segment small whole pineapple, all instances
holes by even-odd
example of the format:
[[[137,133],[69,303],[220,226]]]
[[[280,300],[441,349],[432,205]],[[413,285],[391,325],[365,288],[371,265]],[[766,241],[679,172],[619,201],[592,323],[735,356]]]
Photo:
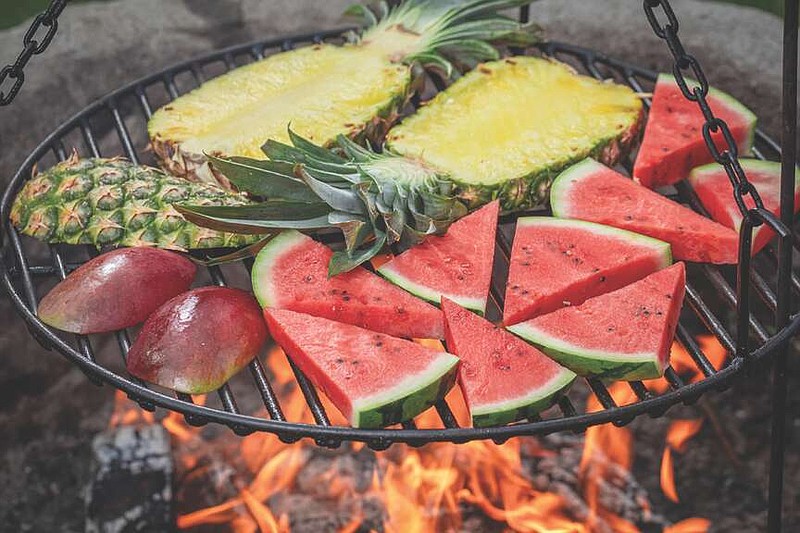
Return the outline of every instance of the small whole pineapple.
[[[35,176],[22,187],[10,211],[10,220],[20,232],[46,242],[55,243],[131,246],[151,245],[176,250],[241,246],[255,242],[259,236],[228,233],[199,227],[185,220],[171,204],[187,202],[196,205],[236,206],[248,203],[244,196],[209,185],[189,182],[169,176],[154,168],[137,165],[123,159],[81,159],[75,153],[71,158]]]

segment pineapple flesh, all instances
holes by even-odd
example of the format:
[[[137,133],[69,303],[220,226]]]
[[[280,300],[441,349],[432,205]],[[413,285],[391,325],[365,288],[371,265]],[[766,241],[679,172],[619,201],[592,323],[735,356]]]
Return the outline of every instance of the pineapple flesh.
[[[186,221],[173,207],[172,203],[187,202],[197,205],[220,205],[235,206],[248,204],[244,197],[210,185],[192,183],[168,176],[155,169],[137,165],[122,159],[81,159],[75,156],[34,177],[25,184],[15,199],[10,212],[10,220],[20,232],[46,242],[55,243],[132,246],[148,245],[177,250],[201,248],[237,247],[255,242],[258,236],[221,232],[197,226]]]
[[[218,181],[225,186],[229,185],[222,174],[209,163],[204,154],[263,158],[260,148],[267,139],[288,142],[287,125],[299,134],[323,146],[329,146],[341,133],[355,139],[362,135],[373,140],[381,139],[421,80],[421,66],[435,66],[449,75],[453,68],[448,59],[467,65],[498,57],[498,52],[485,41],[525,44],[536,41],[534,31],[496,13],[500,10],[522,4],[524,0],[407,0],[390,11],[385,2],[379,7],[384,15],[380,23],[372,11],[362,7],[352,10],[374,25],[356,42],[343,45],[321,44],[280,53],[215,78],[158,110],[147,124],[152,145],[163,166],[173,174],[194,181]]]
[[[515,57],[480,65],[437,96],[427,105],[392,129],[387,136],[387,148],[406,157],[423,160],[450,178],[457,185],[457,194],[471,209],[499,197],[505,211],[540,207],[545,202],[553,177],[573,163],[590,156],[611,165],[624,153],[639,132],[642,114],[642,101],[630,88],[576,74],[569,66],[550,60],[532,57]]]

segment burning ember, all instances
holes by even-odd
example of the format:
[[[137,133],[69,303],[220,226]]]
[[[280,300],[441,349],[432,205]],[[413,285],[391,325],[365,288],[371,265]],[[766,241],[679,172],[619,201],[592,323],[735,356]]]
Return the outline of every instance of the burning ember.
[[[608,425],[588,428],[579,465],[576,474],[586,507],[578,513],[567,495],[557,490],[538,490],[523,462],[525,458],[556,459],[558,454],[531,438],[515,438],[502,445],[480,441],[463,444],[435,443],[420,448],[398,445],[377,454],[355,442],[335,451],[323,450],[307,441],[284,445],[275,435],[256,433],[241,439],[220,428],[197,428],[187,425],[181,415],[172,412],[160,421],[171,435],[177,463],[178,496],[191,493],[190,487],[214,485],[213,494],[186,496],[179,504],[178,528],[189,531],[202,531],[221,527],[238,532],[287,532],[293,530],[298,516],[309,515],[310,530],[413,532],[475,530],[510,530],[524,532],[637,532],[639,527],[622,517],[608,497],[608,488],[630,477],[633,440],[631,430]],[[276,346],[265,358],[287,419],[314,423],[284,353]],[[668,432],[661,470],[662,490],[673,501],[679,501],[674,479],[673,453],[684,453],[687,441],[700,430],[704,419],[674,421]],[[133,406],[120,391],[110,425],[153,424],[154,416]],[[694,367],[687,352],[676,342],[672,354],[672,367],[688,381],[701,377],[685,374]],[[664,529],[669,533],[706,532],[710,522],[695,517]],[[713,338],[701,337],[699,341],[718,369],[727,355]],[[447,399],[458,421],[466,426],[469,416],[457,387]],[[636,401],[630,387],[624,383],[613,383],[608,389],[619,405]],[[434,411],[427,412],[415,420],[420,428],[442,427]],[[322,401],[335,425],[346,422],[323,396]],[[663,392],[668,386],[663,379],[645,383],[652,392]],[[601,409],[594,396],[589,396],[587,411]],[[636,502],[646,515],[651,514],[645,497]],[[197,396],[194,403],[203,404],[206,397]]]

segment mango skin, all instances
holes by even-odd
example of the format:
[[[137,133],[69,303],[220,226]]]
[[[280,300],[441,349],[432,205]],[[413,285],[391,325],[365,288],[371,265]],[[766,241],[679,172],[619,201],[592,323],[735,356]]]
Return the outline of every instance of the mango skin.
[[[192,261],[176,253],[156,248],[135,247],[117,249],[99,256],[82,265],[52,289],[40,302],[37,314],[44,323],[61,330],[81,334],[103,333],[122,329],[141,323],[165,302],[189,289],[196,272],[196,267]]]
[[[202,287],[175,297],[158,309],[145,323],[129,352],[127,359],[127,369],[131,374],[144,380],[176,391],[191,394],[202,394],[216,390],[254,358],[267,340],[268,332],[257,301],[250,293],[226,287]]]

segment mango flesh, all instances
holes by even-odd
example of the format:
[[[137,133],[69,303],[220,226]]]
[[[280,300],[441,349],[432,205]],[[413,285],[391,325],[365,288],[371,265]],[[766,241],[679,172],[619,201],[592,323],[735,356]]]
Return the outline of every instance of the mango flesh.
[[[44,323],[61,330],[81,334],[101,333],[123,329],[140,323],[169,299],[188,290],[195,276],[196,266],[188,259],[175,253],[159,249],[138,247],[118,249],[99,256],[82,265],[52,289],[40,302],[37,314]]]
[[[149,382],[180,392],[191,394],[201,394],[216,390],[251,361],[258,353],[267,339],[267,329],[258,304],[252,295],[240,290],[223,287],[202,287],[175,297],[158,309],[146,322],[128,354],[127,369],[133,375]]]

